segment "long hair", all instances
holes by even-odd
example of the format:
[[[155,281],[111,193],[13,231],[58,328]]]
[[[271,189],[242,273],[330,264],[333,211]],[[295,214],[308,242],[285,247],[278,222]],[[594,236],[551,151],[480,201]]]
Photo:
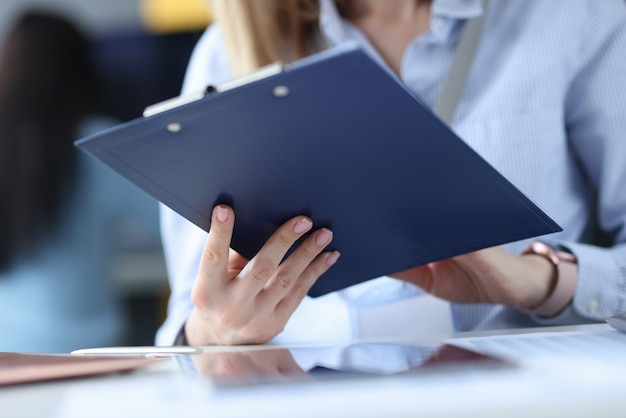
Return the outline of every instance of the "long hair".
[[[213,16],[220,26],[227,49],[230,63],[233,69],[234,74],[238,76],[246,74],[266,65],[276,62],[286,62],[309,55],[312,51],[311,38],[317,28],[319,13],[319,8],[316,0],[212,0],[211,4]]]
[[[58,220],[62,201],[67,198],[76,164],[73,143],[81,119],[91,110],[95,100],[95,83],[89,56],[88,44],[84,35],[69,21],[52,13],[32,11],[25,14],[18,20],[8,34],[0,59],[0,193],[2,200],[0,207],[0,270],[7,268],[15,257],[32,255],[43,235],[52,231]]]

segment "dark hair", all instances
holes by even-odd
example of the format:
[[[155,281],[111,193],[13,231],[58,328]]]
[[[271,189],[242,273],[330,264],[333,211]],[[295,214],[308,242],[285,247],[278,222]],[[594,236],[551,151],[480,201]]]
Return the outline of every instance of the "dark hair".
[[[8,34],[0,59],[0,192],[3,200],[0,206],[0,270],[6,269],[15,257],[32,255],[45,234],[53,231],[58,219],[62,201],[67,200],[76,164],[76,152],[73,145],[81,119],[92,110],[96,91],[87,38],[74,24],[62,16],[47,11],[30,11],[21,16]]]

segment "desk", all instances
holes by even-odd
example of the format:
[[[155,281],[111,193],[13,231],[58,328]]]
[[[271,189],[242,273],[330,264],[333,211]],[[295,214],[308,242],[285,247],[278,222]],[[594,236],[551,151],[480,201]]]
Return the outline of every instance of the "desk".
[[[216,390],[188,379],[182,372],[176,360],[171,360],[125,375],[114,375],[50,383],[19,386],[0,389],[0,416],[32,418],[145,417],[230,417],[234,416],[303,417],[524,417],[551,416],[586,417],[626,417],[626,334],[620,333],[605,325],[572,326],[510,331],[506,335],[489,333],[453,335],[449,342],[516,359],[519,367],[491,369],[470,369],[396,377],[348,379],[303,385],[296,384],[251,386],[229,390]],[[554,344],[561,338],[567,339],[566,347],[555,345],[553,352],[544,346]],[[612,344],[597,343],[609,337]]]

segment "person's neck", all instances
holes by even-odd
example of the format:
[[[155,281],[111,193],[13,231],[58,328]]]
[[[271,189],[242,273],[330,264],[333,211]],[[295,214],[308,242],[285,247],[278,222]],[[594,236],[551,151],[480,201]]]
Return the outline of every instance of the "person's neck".
[[[391,22],[413,20],[415,16],[422,13],[425,6],[429,9],[433,0],[336,0],[341,12],[347,20],[368,19],[374,18],[378,20]]]
[[[336,0],[345,19],[360,28],[390,67],[396,74],[400,74],[403,55],[407,47],[413,39],[429,29],[431,0]]]

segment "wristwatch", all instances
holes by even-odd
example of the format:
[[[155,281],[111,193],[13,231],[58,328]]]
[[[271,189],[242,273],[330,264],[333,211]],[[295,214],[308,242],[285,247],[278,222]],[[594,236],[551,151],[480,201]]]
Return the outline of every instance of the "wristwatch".
[[[531,309],[525,309],[525,311],[542,317],[551,317],[556,315],[562,311],[571,301],[574,295],[577,284],[578,274],[577,261],[574,255],[562,249],[558,249],[540,241],[533,241],[521,254],[536,254],[545,257],[553,264],[556,277],[554,287],[544,302],[538,306]]]

